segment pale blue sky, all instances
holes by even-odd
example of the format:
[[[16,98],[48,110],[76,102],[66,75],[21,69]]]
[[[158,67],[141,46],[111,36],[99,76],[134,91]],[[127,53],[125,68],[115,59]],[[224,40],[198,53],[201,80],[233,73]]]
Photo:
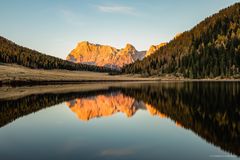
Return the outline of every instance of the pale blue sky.
[[[121,48],[125,47],[125,43],[131,43],[139,50],[147,50],[151,44],[156,44],[168,41],[176,34],[190,29],[206,17],[232,4],[240,1],[234,0],[0,0],[0,35],[5,37],[21,45],[58,57],[65,58],[70,51],[74,48],[79,41],[89,41],[93,43],[106,44]]]

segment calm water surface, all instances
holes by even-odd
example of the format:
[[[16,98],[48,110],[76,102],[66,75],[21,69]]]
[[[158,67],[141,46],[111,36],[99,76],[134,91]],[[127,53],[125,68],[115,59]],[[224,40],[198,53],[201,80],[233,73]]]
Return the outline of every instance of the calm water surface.
[[[4,160],[13,159],[107,159],[200,159],[238,159],[240,155],[240,83],[234,82],[223,83],[219,82],[212,83],[206,82],[195,82],[193,83],[153,83],[116,85],[103,89],[96,88],[95,90],[73,93],[44,94],[30,95],[16,99],[6,99],[0,100],[0,159]]]

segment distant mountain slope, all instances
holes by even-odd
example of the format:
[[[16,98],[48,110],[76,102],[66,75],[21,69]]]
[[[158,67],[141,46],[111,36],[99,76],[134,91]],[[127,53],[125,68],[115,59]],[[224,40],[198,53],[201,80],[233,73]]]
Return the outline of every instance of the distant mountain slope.
[[[168,43],[161,43],[158,45],[152,45],[147,52],[145,56],[145,57],[149,56],[153,54],[159,49],[167,44]]]
[[[227,8],[222,10],[218,13],[207,18],[192,29],[183,33],[158,50],[153,54],[142,60],[126,66],[122,69],[123,73],[139,73],[147,75],[153,75],[174,74],[178,76],[183,76],[193,78],[211,78],[219,76],[228,77],[235,75],[239,75],[240,67],[240,3],[237,3]]]
[[[134,46],[130,45],[132,44],[127,44],[125,48],[119,49],[106,45],[93,44],[86,41],[84,41],[79,43],[78,44],[75,49],[74,48],[68,56],[67,55],[67,60],[77,63],[88,64],[99,66],[103,66],[111,68],[120,68],[124,66],[125,64],[129,64],[136,61],[137,60],[141,60],[145,57],[146,51],[137,51]]]
[[[15,63],[24,66],[36,69],[59,69],[76,70],[93,71],[104,72],[108,72],[112,71],[109,68],[93,66],[84,64],[77,64],[51,56],[43,54],[37,51],[24,47],[20,46],[5,38],[0,36],[0,62],[7,63]]]

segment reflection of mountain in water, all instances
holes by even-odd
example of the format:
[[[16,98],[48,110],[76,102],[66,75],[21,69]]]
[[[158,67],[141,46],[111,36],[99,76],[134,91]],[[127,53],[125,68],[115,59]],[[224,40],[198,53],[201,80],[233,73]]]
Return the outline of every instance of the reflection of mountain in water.
[[[137,104],[133,98],[125,96],[123,94],[117,93],[119,94],[110,95],[112,94],[106,95],[98,95],[94,97],[86,98],[80,98],[67,102],[67,106],[69,106],[72,111],[77,115],[79,119],[83,120],[87,120],[98,117],[103,117],[112,115],[118,112],[122,112],[126,114],[127,117],[131,117],[136,111],[140,106]]]
[[[76,92],[70,93],[56,93],[38,94],[30,95],[23,97],[15,99],[9,99],[3,100],[5,99],[0,99],[0,127],[4,126],[13,121],[21,117],[38,111],[42,109],[50,107],[54,105],[62,103],[78,97],[83,97],[94,96],[100,94],[105,94],[109,92],[109,90],[107,89],[98,89],[100,90],[89,91],[85,91],[74,93]]]
[[[195,83],[164,83],[144,84],[130,85],[118,87],[111,87],[106,89],[73,93],[40,94],[36,95],[32,95],[13,100],[0,100],[0,125],[1,127],[9,123],[18,118],[32,113],[47,107],[67,101],[67,104],[73,112],[75,112],[80,119],[87,120],[97,117],[108,116],[120,112],[126,114],[126,116],[130,117],[140,109],[145,109],[153,115],[156,115],[160,117],[169,117],[179,125],[192,131],[207,141],[225,150],[240,156],[240,83],[201,83],[197,82]]]
[[[141,101],[138,101],[131,97],[127,96],[126,96],[120,92],[118,92],[113,94],[99,95],[93,97],[81,98],[80,98],[66,102],[67,106],[77,115],[80,120],[89,120],[94,118],[110,116],[114,114],[119,112],[124,113],[127,117],[131,117],[135,114],[137,110],[142,109],[147,109],[151,114],[152,115],[157,115],[161,117],[161,118],[165,118],[166,116],[161,113],[152,106],[150,104],[146,104]]]

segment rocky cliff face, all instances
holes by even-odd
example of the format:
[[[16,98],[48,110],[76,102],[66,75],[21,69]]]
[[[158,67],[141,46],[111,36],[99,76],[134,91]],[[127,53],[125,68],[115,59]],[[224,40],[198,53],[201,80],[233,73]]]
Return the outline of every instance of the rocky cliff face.
[[[130,44],[126,44],[125,48],[119,49],[106,45],[93,44],[86,41],[85,41],[78,43],[78,44],[75,49],[73,49],[67,57],[66,59],[69,61],[76,63],[80,63],[92,65],[102,66],[112,68],[119,69],[125,65],[128,64],[135,62],[137,60],[142,60],[143,58],[148,56],[152,54],[157,50],[163,46],[167,44],[166,43],[162,43],[158,45],[152,45],[148,51],[137,51],[135,47],[134,46]]]
[[[132,63],[133,62],[137,60],[142,60],[144,57],[146,53],[145,51],[140,51],[140,52],[135,49],[135,47],[130,44],[126,44],[125,48],[119,49],[106,45],[93,44],[86,41],[78,43],[77,47],[71,51],[71,53],[67,56],[67,60],[77,63],[83,63],[92,65],[103,66],[111,68],[120,68],[126,64]]]

